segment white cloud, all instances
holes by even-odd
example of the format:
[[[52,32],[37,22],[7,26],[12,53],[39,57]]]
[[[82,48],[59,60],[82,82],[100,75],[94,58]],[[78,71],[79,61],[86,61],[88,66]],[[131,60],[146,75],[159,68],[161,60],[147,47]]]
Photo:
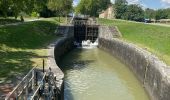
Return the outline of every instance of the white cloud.
[[[170,0],[160,0],[164,3],[170,4]]]
[[[162,4],[162,6],[166,8],[170,7],[170,0],[161,0]]]
[[[140,3],[139,0],[127,0],[129,4],[139,4]]]

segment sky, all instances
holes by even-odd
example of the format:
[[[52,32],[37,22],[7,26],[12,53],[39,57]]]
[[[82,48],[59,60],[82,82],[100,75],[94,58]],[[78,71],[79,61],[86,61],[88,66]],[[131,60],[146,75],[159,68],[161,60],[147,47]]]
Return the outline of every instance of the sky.
[[[129,4],[139,4],[144,8],[160,9],[161,8],[169,8],[170,6],[170,0],[127,0]],[[74,0],[74,6],[78,4],[79,0]],[[114,4],[114,0],[110,0],[113,2]]]

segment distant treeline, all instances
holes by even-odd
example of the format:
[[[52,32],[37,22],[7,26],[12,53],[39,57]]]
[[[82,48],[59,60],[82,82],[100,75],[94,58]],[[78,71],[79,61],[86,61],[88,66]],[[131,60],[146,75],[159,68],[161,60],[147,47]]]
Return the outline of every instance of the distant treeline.
[[[156,10],[148,8],[144,9],[141,5],[135,4],[127,4],[129,3],[125,0],[115,0],[115,3],[113,4],[109,1],[111,0],[80,0],[79,4],[75,7],[75,11],[77,14],[90,15],[88,16],[98,17],[99,15],[102,11],[107,9],[109,5],[110,6],[113,5],[114,11],[114,12],[113,16],[117,18],[118,19],[130,20],[137,21],[144,21],[145,19],[150,20],[152,19],[157,20],[162,19],[166,19],[170,18],[170,8],[164,9],[160,9]]]
[[[113,5],[115,9],[115,17],[119,19],[131,20],[138,21],[144,21],[144,19],[149,19],[149,20],[153,19],[157,20],[162,19],[169,19],[170,17],[170,8],[164,9],[160,9],[156,10],[148,8],[147,7],[144,11],[141,6],[136,4],[132,4],[128,5],[128,2],[125,0],[115,0],[115,4]]]

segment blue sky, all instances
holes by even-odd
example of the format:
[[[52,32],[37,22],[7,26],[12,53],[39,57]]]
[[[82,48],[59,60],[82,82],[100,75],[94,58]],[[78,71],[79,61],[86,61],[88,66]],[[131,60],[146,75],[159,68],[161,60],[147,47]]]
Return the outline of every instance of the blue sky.
[[[145,8],[150,8],[155,9],[166,8],[170,7],[170,0],[127,0],[129,4],[139,4],[143,6]],[[74,0],[74,5],[78,4],[79,0]],[[113,2],[114,2],[114,0],[110,0]]]

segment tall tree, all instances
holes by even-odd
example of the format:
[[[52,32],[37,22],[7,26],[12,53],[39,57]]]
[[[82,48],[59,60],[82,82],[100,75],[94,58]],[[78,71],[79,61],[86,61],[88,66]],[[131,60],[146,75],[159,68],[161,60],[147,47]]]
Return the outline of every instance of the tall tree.
[[[168,18],[168,14],[165,9],[158,9],[156,12],[155,20],[156,18],[156,20],[163,19],[167,19]]]
[[[111,3],[110,4],[110,0],[80,0],[80,1],[77,7],[76,8],[76,12],[79,13],[86,15],[94,16],[98,16],[101,11],[106,9]]]
[[[118,19],[123,19],[125,13],[127,9],[128,2],[125,0],[115,0],[115,6],[116,12],[115,17]]]
[[[73,0],[48,0],[48,4],[47,5],[50,10],[54,11],[59,13],[59,20],[60,22],[60,18],[61,14],[68,14],[70,11],[72,7],[72,4]]]
[[[132,5],[128,5],[127,8],[127,9],[123,16],[123,19],[137,21],[144,21],[144,11],[140,6],[135,4],[130,4]]]
[[[4,17],[5,17],[6,19],[7,15],[8,10],[9,12],[10,6],[12,2],[11,0],[0,0],[0,9],[2,12]]]
[[[154,9],[147,8],[146,10],[145,8],[145,18],[151,19],[155,19],[155,15],[156,13]]]
[[[11,6],[10,6],[14,14],[15,19],[17,19],[18,16],[20,12],[24,10],[24,7],[25,3],[24,5],[24,0],[12,0],[12,2]]]

